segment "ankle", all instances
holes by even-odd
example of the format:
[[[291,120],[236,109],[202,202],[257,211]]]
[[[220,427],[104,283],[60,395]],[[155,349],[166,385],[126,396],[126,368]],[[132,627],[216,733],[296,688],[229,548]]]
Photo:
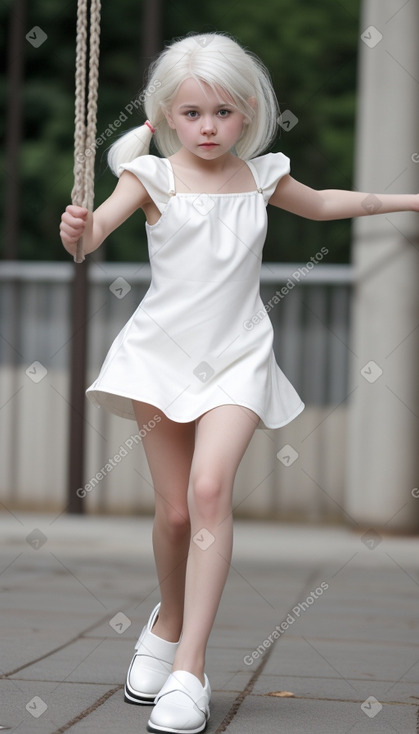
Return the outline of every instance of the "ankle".
[[[197,677],[200,681],[202,685],[204,685],[204,681],[205,659],[200,655],[191,656],[191,654],[183,655],[181,649],[179,655],[179,650],[178,648],[172,668],[172,672],[176,672],[176,670],[181,670],[189,672]]]
[[[166,622],[160,618],[160,614],[152,628],[151,632],[157,636],[167,641],[172,642],[179,642],[182,626],[182,625],[172,620]]]

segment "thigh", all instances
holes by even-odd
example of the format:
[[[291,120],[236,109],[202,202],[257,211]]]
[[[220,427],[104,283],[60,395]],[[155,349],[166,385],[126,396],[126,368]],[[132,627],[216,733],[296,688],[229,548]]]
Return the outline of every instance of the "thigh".
[[[200,474],[205,474],[210,476],[220,483],[232,486],[237,469],[257,426],[259,422],[259,416],[251,410],[242,406],[234,405],[222,405],[207,412],[197,420],[195,447],[191,470],[192,478]]]
[[[161,410],[149,404],[133,400],[133,405],[139,429],[144,426],[156,424],[145,435],[142,440],[154,487],[157,507],[162,502],[178,508],[187,508],[187,492],[194,446],[195,434],[195,423],[180,423],[170,420]],[[160,417],[159,421],[155,420],[156,415]]]

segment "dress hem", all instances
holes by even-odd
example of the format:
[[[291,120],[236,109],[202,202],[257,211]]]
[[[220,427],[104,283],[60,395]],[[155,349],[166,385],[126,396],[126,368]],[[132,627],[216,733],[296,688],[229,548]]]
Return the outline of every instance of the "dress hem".
[[[162,408],[157,401],[150,399],[130,395],[125,393],[93,388],[87,388],[86,395],[94,406],[97,408],[103,407],[119,417],[135,421],[136,419],[133,413],[118,408],[107,400],[100,401],[95,393],[99,393],[105,396],[110,396],[122,398],[133,401],[144,402],[154,407],[162,412],[170,420],[179,423],[186,423],[195,421],[205,413],[217,407],[224,405],[234,405],[244,407],[253,411],[259,418],[259,424],[256,429],[269,429],[274,430],[282,427],[286,425],[296,418],[305,409],[305,404],[301,401],[297,408],[293,413],[278,424],[272,425],[267,425],[261,415],[261,411],[248,403],[242,402],[217,402],[207,407],[196,415],[186,418],[174,417],[168,413],[167,409]]]

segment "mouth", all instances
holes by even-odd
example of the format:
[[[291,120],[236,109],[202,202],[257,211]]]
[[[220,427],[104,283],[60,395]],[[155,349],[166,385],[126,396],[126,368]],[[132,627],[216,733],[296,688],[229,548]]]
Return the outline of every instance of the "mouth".
[[[200,147],[208,148],[217,147],[218,144],[214,143],[213,143],[207,142],[209,143],[205,143],[199,144],[199,148]]]

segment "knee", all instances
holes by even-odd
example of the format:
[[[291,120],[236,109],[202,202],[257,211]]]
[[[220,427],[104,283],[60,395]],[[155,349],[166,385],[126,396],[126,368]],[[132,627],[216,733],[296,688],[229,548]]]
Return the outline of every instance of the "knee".
[[[201,515],[206,515],[210,516],[220,510],[225,504],[226,498],[222,482],[215,476],[208,474],[200,474],[192,478],[189,496],[189,504],[191,511],[196,510]]]
[[[190,524],[189,511],[187,506],[183,506],[180,508],[166,503],[164,509],[156,507],[156,519],[160,526],[163,528],[166,538],[173,542],[180,540],[190,533]]]

